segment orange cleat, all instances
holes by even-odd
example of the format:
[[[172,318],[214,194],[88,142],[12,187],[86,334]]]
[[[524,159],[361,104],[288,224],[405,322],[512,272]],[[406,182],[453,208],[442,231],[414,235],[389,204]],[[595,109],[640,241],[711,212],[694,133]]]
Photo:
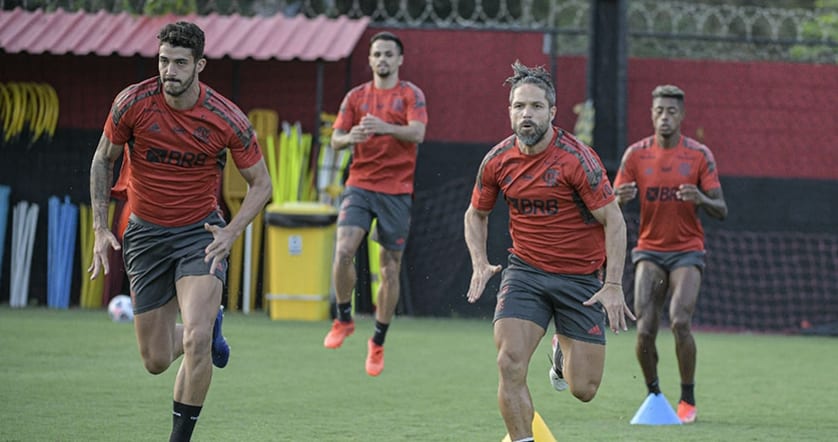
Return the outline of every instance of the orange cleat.
[[[682,400],[683,401],[679,401],[677,409],[677,414],[680,420],[684,424],[689,424],[695,422],[697,415],[697,410],[695,406],[691,405],[686,402]]]
[[[371,338],[368,342],[368,353],[365,365],[367,373],[371,376],[378,376],[384,370],[384,361],[383,354],[384,350],[383,346],[377,345]]]
[[[345,323],[335,319],[329,332],[324,339],[324,345],[326,348],[335,349],[339,348],[347,337],[353,334],[355,329],[354,321],[352,321]]]

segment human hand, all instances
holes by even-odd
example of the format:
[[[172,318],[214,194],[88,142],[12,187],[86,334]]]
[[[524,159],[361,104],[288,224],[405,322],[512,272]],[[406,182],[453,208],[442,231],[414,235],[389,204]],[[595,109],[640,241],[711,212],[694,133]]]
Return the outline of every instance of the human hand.
[[[362,125],[357,125],[353,126],[348,134],[349,144],[355,144],[367,141],[373,134],[373,133],[367,131]]]
[[[90,279],[94,280],[102,269],[104,275],[109,274],[109,249],[120,250],[121,246],[116,238],[110,230],[105,228],[98,228],[94,230],[94,242],[92,263],[87,270],[91,274]]]
[[[212,261],[210,268],[209,274],[214,274],[215,270],[222,260],[226,258],[229,254],[237,235],[225,228],[219,227],[205,222],[204,226],[205,230],[213,234],[213,240],[205,249],[205,256],[204,261],[208,262]]]
[[[467,297],[468,303],[475,303],[482,295],[487,283],[496,273],[500,272],[502,268],[501,265],[492,265],[487,263],[485,264],[474,268]]]
[[[626,304],[625,299],[621,285],[606,283],[593,296],[582,304],[586,306],[591,306],[598,302],[602,304],[606,311],[609,321],[610,328],[615,334],[619,334],[619,330],[628,331],[626,317],[632,320],[636,320],[634,315]]]
[[[636,182],[630,182],[622,184],[615,189],[615,193],[617,200],[619,204],[623,204],[635,198],[638,192]]]
[[[390,125],[381,119],[371,114],[367,114],[361,119],[360,124],[364,129],[371,136],[377,134],[388,134]]]
[[[696,185],[692,184],[681,184],[676,192],[676,197],[680,200],[693,203],[700,206],[704,201],[704,194],[700,191]]]

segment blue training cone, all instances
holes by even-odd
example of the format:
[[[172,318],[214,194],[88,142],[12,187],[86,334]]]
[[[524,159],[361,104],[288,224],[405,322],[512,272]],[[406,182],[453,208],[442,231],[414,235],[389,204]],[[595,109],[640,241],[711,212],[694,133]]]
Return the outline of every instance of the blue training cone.
[[[680,425],[681,422],[676,413],[662,393],[658,394],[650,393],[644,401],[630,422],[631,424],[652,425]]]

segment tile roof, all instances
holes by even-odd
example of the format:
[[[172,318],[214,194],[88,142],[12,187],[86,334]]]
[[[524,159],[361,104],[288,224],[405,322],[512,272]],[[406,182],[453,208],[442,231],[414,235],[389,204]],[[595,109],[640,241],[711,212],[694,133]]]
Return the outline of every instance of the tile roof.
[[[102,11],[96,13],[63,11],[47,12],[41,10],[29,11],[17,8],[9,11],[0,11],[0,48],[7,53],[96,55],[107,56],[111,55],[156,57],[158,51],[156,34],[164,25],[181,19],[194,22],[204,30],[207,39],[205,53],[208,58],[221,58],[266,60],[270,59],[311,61],[316,60],[335,61],[349,56],[369,23],[369,18],[351,19],[344,16],[334,19],[323,17],[307,18],[303,16],[287,17],[280,14],[269,17],[248,17],[237,15],[224,16],[215,14],[203,16],[136,16],[126,13],[114,14]]]

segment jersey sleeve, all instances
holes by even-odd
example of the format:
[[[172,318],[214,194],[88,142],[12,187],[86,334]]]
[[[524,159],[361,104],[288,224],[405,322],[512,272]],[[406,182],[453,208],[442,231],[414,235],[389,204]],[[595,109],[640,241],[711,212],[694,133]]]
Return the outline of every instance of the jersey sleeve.
[[[490,211],[494,206],[499,193],[499,185],[496,174],[496,170],[497,161],[491,161],[491,157],[488,155],[484,159],[479,168],[472,194],[471,201],[471,205],[476,209],[483,211]]]
[[[117,95],[113,102],[104,126],[104,134],[114,145],[122,145],[128,142],[133,135],[135,107],[133,98],[136,85],[132,85],[125,89]]]
[[[605,169],[600,159],[590,147],[584,146],[579,147],[580,156],[579,161],[574,163],[573,169],[570,175],[571,185],[577,192],[590,212],[602,207],[614,200],[614,193]]]
[[[614,187],[617,187],[623,184],[636,181],[634,170],[633,159],[634,158],[632,154],[634,150],[630,148],[625,151],[623,156],[614,181]]]
[[[714,156],[709,149],[705,148],[705,155],[700,168],[699,188],[705,193],[710,190],[716,189],[721,187],[720,181],[719,179]]]
[[[258,142],[256,133],[246,116],[239,110],[235,108],[233,122],[233,130],[228,145],[234,162],[238,169],[246,169],[258,163],[262,158],[261,148]]]
[[[348,92],[341,104],[335,121],[333,124],[333,129],[348,132],[351,130],[354,121],[356,121],[355,110],[355,90]]]
[[[411,100],[408,104],[407,111],[407,122],[416,121],[423,124],[427,124],[428,119],[426,103],[425,97],[423,91],[418,87],[409,82],[409,84],[412,91]]]

